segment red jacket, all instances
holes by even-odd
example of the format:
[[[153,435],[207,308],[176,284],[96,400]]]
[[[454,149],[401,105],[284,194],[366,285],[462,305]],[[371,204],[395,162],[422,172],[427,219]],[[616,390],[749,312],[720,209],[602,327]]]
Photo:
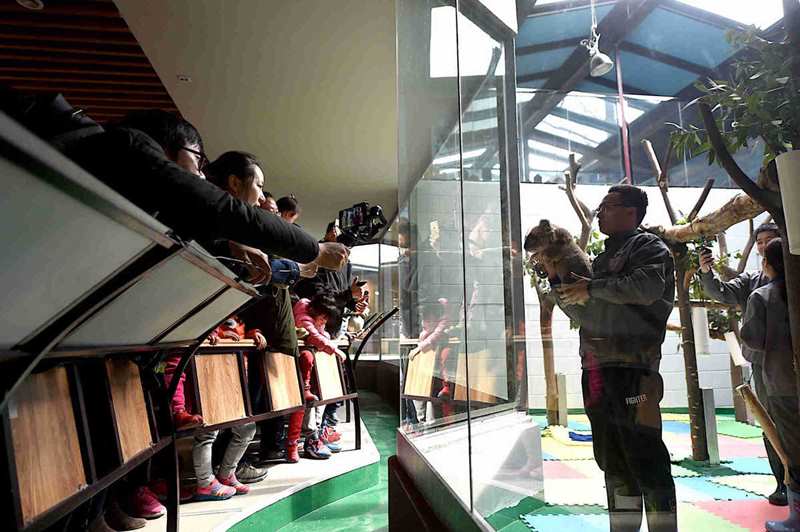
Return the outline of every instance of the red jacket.
[[[319,350],[330,354],[334,353],[337,347],[324,327],[320,330],[315,323],[314,318],[308,314],[308,310],[310,299],[303,298],[293,305],[293,312],[296,326],[306,329],[308,336],[304,338],[304,342],[308,345],[312,346]]]

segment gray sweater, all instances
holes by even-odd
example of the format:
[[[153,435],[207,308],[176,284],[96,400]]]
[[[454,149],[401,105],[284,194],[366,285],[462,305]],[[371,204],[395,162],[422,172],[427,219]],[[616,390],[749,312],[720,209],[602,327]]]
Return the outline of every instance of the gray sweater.
[[[788,310],[782,294],[784,280],[777,280],[754,290],[749,299],[741,331],[742,338],[746,346],[762,356],[763,378],[765,387],[769,396],[797,396],[797,391],[793,360],[792,342],[790,334]]]
[[[704,291],[713,299],[720,302],[741,307],[743,316],[747,313],[748,300],[754,290],[767,284],[770,280],[760,272],[745,272],[726,282],[721,279],[712,271],[707,273],[699,272],[699,278]],[[743,344],[742,351],[744,358],[753,364],[759,366],[763,365],[762,353],[751,349]]]

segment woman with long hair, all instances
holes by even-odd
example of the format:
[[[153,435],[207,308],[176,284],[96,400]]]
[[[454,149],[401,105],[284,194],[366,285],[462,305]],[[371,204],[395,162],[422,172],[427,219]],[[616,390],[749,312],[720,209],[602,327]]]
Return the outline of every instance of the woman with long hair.
[[[787,484],[787,496],[790,512],[789,518],[785,521],[768,521],[765,528],[769,531],[800,531],[800,425],[796,422],[800,416],[800,409],[790,330],[783,257],[782,240],[778,238],[771,241],[764,250],[762,270],[771,282],[753,291],[749,299],[741,331],[742,339],[748,347],[763,353],[763,378],[768,397],[759,399],[766,402],[767,411],[775,423],[782,446],[788,457],[789,478]]]

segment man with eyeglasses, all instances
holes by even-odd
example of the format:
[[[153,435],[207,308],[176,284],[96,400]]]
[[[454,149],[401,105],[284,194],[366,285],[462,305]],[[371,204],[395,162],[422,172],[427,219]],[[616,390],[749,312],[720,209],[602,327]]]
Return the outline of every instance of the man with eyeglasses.
[[[584,405],[591,424],[594,454],[598,465],[605,473],[611,531],[636,531],[640,529],[643,508],[650,532],[677,530],[676,500],[669,455],[661,437],[662,428],[659,404],[663,396],[663,381],[658,371],[668,318],[673,309],[675,284],[673,259],[667,246],[656,236],[639,229],[648,205],[647,195],[641,189],[628,185],[610,187],[598,209],[599,230],[608,236],[604,250],[593,262],[592,279],[558,279],[557,272],[547,269],[554,296],[565,313],[580,323],[580,352],[583,372],[582,383]]]

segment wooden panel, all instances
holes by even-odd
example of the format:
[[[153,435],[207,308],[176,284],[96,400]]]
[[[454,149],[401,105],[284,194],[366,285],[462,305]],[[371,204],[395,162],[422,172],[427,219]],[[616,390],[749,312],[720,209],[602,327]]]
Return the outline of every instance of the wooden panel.
[[[281,353],[272,352],[264,354],[265,362],[264,366],[269,387],[269,393],[273,412],[303,405],[302,393],[297,375],[296,365],[297,361],[295,357]]]
[[[30,375],[21,386],[9,407],[9,413],[23,519],[26,524],[43,512],[86,486],[86,479],[82,460],[66,370],[61,366],[42,373]]]
[[[481,351],[470,354],[469,383],[467,383],[466,366],[466,353],[458,353],[454,400],[467,401],[467,384],[469,384],[469,394],[470,400],[485,403],[498,403],[507,399],[507,385],[504,389],[500,387],[505,384],[505,379],[498,379],[492,369],[492,365],[498,363],[497,359],[492,359],[487,351]]]
[[[340,368],[336,356],[318,350],[315,354],[315,363],[318,380],[319,392],[319,399],[323,400],[335,398],[344,395],[340,373]]]
[[[109,381],[114,414],[122,453],[122,461],[126,462],[142,451],[148,448],[153,442],[138,366],[129,360],[117,359],[108,359],[106,363],[106,370]]]
[[[403,393],[407,395],[426,397],[430,396],[432,387],[436,360],[436,350],[430,350],[421,352],[416,348],[409,353],[409,360],[405,378]]]
[[[237,358],[236,354],[222,354],[220,355],[207,355],[195,356],[195,364],[202,414],[205,423],[210,425],[243,418],[246,414]]]

